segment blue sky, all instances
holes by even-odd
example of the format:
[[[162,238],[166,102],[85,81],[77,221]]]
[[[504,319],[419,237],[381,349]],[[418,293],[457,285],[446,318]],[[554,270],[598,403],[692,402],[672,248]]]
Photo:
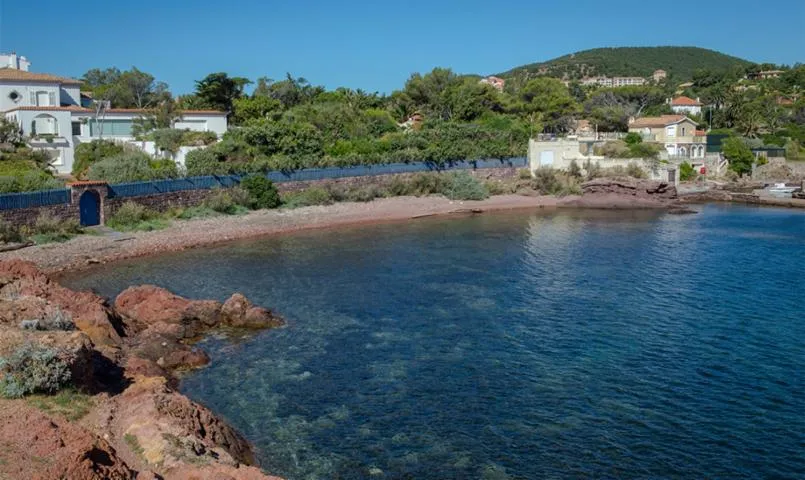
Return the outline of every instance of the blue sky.
[[[691,45],[715,49],[752,60],[791,64],[805,61],[805,0],[708,0],[696,2],[604,1],[477,0],[317,1],[234,0],[224,1],[194,0],[76,0],[69,2],[50,0],[0,0],[0,51],[15,51],[29,57],[35,71],[78,77],[90,68],[116,66],[124,70],[134,65],[168,83],[174,93],[186,93],[193,90],[193,81],[219,70],[253,79],[262,76],[281,78],[288,72],[329,88],[344,86],[385,93],[401,87],[411,72],[425,72],[436,66],[448,66],[460,73],[487,74],[589,48],[606,46]]]

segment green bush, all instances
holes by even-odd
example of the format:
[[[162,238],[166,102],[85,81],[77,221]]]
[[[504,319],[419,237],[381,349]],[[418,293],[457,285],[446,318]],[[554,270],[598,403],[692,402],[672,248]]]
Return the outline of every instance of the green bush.
[[[242,180],[240,186],[247,192],[250,200],[251,208],[260,209],[277,208],[281,203],[280,195],[274,183],[263,175],[250,175]]]
[[[643,179],[648,178],[648,176],[644,169],[639,166],[635,163],[629,163],[625,170],[626,175],[635,178],[639,179]]]
[[[73,176],[80,179],[84,177],[87,171],[93,164],[106,158],[117,156],[124,153],[125,147],[121,144],[106,140],[94,140],[87,143],[82,143],[76,146],[73,166],[72,171]]]
[[[231,173],[231,166],[211,148],[190,151],[185,158],[185,165],[188,176],[225,175]]]
[[[171,128],[163,128],[152,131],[150,135],[154,142],[156,148],[164,152],[168,152],[171,156],[175,156],[182,146],[185,133],[184,131]]]
[[[320,187],[311,187],[304,190],[286,193],[282,195],[283,204],[289,208],[293,208],[318,205],[331,205],[334,201],[331,194],[326,188]]]
[[[680,164],[680,181],[689,181],[693,180],[697,177],[697,173],[693,167],[689,162],[685,161]]]
[[[68,366],[59,356],[57,350],[43,346],[27,343],[20,346],[7,358],[0,357],[0,395],[7,398],[19,398],[30,393],[54,393],[69,383],[71,376]]]
[[[520,169],[518,172],[518,178],[522,180],[528,180],[532,178],[532,176],[531,171],[527,168],[523,168],[525,169]]]
[[[29,232],[36,243],[41,244],[56,242],[64,242],[83,232],[83,230],[78,221],[74,219],[60,219],[44,210],[36,219]]]
[[[237,203],[233,197],[233,192],[231,191],[221,189],[216,191],[203,202],[202,206],[210,209],[216,212],[231,215],[244,213],[246,209],[242,204]],[[237,194],[239,200],[241,200],[245,203],[249,203],[249,198],[245,195]]]
[[[19,228],[1,219],[0,220],[0,241],[8,243],[12,243],[21,242],[23,238]]]
[[[91,180],[101,180],[111,183],[122,183],[167,178],[174,178],[178,176],[178,171],[174,162],[161,160],[154,161],[146,154],[142,152],[126,152],[121,154],[98,161],[89,168],[86,177]]]
[[[409,195],[424,196],[434,194],[439,194],[443,192],[445,184],[445,180],[441,174],[437,173],[418,173],[413,175],[408,182]]]
[[[630,132],[625,136],[624,140],[626,144],[631,146],[639,144],[643,142],[641,135],[635,132]]]
[[[445,185],[443,193],[446,197],[452,200],[482,200],[489,197],[489,192],[485,184],[474,177],[467,172],[458,172],[450,175]]]
[[[121,231],[151,231],[161,229],[168,226],[169,222],[158,214],[142,205],[131,201],[122,204],[106,223],[111,228]]]
[[[534,171],[534,177],[532,181],[532,188],[542,194],[549,195],[553,194],[559,190],[560,186],[556,171],[549,167],[542,167]]]

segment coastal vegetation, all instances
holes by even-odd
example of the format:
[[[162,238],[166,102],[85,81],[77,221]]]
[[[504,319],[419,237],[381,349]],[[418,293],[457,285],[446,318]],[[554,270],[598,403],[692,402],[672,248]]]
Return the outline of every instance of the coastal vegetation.
[[[805,159],[805,65],[783,66],[751,63],[704,49],[659,47],[603,49],[582,52],[549,62],[520,67],[504,74],[505,86],[499,89],[480,81],[477,75],[460,75],[445,67],[411,75],[399,89],[387,94],[343,87],[330,90],[289,74],[277,80],[267,78],[249,79],[216,71],[197,81],[194,93],[176,97],[152,75],[139,70],[92,69],[83,76],[84,88],[97,100],[108,100],[118,107],[142,108],[148,113],[136,122],[134,135],[141,141],[153,141],[158,152],[156,156],[107,140],[96,140],[76,147],[73,177],[118,183],[188,176],[261,173],[274,170],[289,171],[307,168],[423,161],[443,165],[454,161],[524,156],[530,136],[572,133],[584,119],[599,132],[627,131],[629,118],[672,113],[666,99],[680,94],[699,99],[706,106],[701,115],[692,116],[702,128],[739,138],[753,148],[780,148],[790,160]],[[26,146],[13,122],[0,119],[0,193],[60,188],[64,182],[53,177],[48,156]],[[231,129],[219,140],[210,132],[190,132],[170,128],[185,108],[228,110]],[[655,68],[664,68],[670,76],[659,82],[616,88],[579,84],[580,75],[649,75]],[[601,147],[602,154],[632,158],[654,158],[660,153],[656,145],[631,136],[626,142],[615,142]],[[186,154],[185,168],[178,168],[173,160],[182,146],[206,146]],[[781,73],[774,78],[759,78],[758,71],[778,68]],[[749,171],[740,157],[732,167],[737,174]]]
[[[720,71],[749,67],[752,62],[715,51],[702,48],[692,47],[660,46],[662,47],[631,47],[599,48],[573,53],[547,61],[520,66],[501,74],[502,77],[514,77],[530,74],[540,74],[563,78],[579,80],[585,76],[631,76],[650,77],[655,70],[664,69],[672,80],[683,82],[690,80],[696,71],[705,68]]]

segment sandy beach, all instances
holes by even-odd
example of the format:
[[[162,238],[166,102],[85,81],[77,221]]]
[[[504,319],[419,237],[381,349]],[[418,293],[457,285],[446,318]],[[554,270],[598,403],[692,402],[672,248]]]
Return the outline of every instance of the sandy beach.
[[[341,203],[325,206],[316,206],[293,209],[261,210],[238,216],[223,216],[206,219],[178,220],[166,229],[149,232],[135,232],[118,235],[81,235],[67,242],[35,246],[0,254],[0,260],[19,259],[35,262],[44,272],[54,273],[85,268],[113,261],[267,235],[287,233],[302,230],[371,223],[400,221],[430,216],[468,214],[502,210],[557,207],[561,203],[557,197],[504,195],[481,201],[452,201],[440,196],[420,197],[399,197],[380,199],[365,203]]]

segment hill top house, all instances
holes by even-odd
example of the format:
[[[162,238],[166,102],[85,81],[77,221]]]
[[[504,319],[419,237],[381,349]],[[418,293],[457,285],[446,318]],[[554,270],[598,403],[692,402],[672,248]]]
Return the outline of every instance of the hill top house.
[[[147,116],[147,111],[142,109],[118,109],[107,103],[99,105],[80,91],[81,81],[54,75],[29,71],[30,63],[26,58],[12,54],[0,54],[0,113],[7,119],[17,123],[26,142],[33,148],[44,151],[51,157],[51,165],[59,174],[71,173],[76,145],[101,138],[143,146],[144,142],[134,142],[133,127],[135,120]],[[172,128],[215,132],[219,137],[227,131],[227,112],[207,110],[183,111]]]

